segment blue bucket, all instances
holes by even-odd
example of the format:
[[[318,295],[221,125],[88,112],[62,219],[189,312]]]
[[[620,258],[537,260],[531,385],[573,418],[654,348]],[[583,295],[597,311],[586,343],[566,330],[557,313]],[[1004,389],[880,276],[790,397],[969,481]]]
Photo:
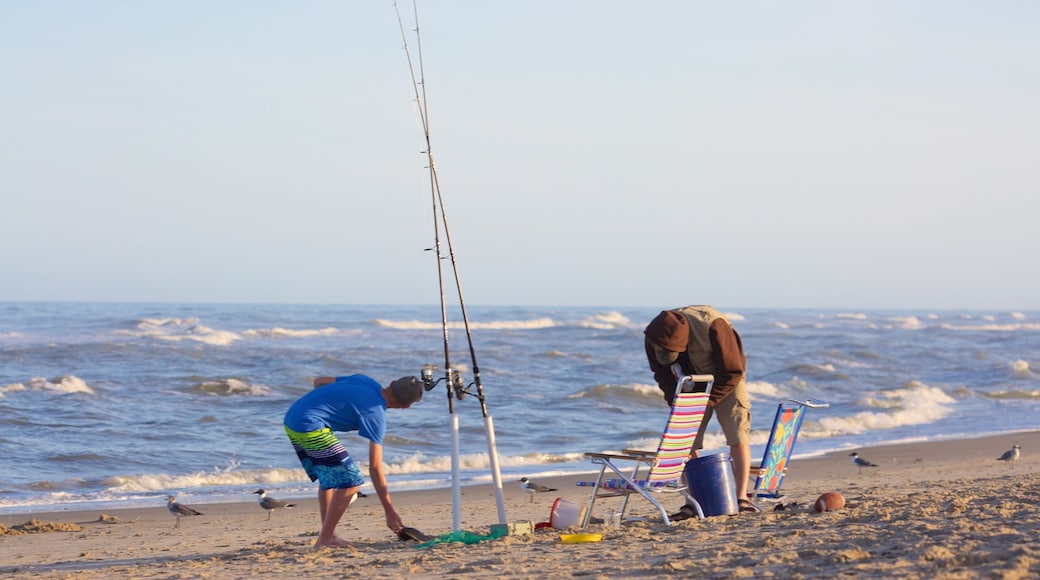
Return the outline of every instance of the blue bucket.
[[[701,506],[705,516],[733,515],[739,513],[739,508],[730,456],[725,452],[689,460],[686,464],[684,473],[690,493]]]

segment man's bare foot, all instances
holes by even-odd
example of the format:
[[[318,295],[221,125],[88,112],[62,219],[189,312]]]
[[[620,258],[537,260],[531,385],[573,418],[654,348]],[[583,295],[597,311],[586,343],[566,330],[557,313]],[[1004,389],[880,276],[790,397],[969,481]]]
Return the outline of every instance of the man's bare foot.
[[[350,543],[336,536],[335,536],[330,540],[324,541],[319,538],[315,543],[315,547],[332,547],[339,548],[350,547]]]

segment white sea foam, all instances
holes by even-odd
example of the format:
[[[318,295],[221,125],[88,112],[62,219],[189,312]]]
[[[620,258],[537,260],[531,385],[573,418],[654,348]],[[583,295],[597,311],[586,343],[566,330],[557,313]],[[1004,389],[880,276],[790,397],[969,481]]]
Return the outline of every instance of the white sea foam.
[[[22,391],[45,391],[63,393],[77,393],[94,394],[95,392],[86,382],[79,378],[72,375],[65,375],[50,380],[40,377],[36,377],[29,379],[28,384],[16,383],[10,384],[0,387],[0,398],[6,393],[10,393]]]
[[[238,469],[239,465],[233,464],[223,468],[214,467],[212,471],[203,471],[192,473],[175,475],[167,474],[143,474],[139,475],[110,477],[103,482],[110,492],[123,494],[207,487],[282,483],[289,482],[304,482],[309,481],[303,469],[266,469],[258,470]]]
[[[276,338],[308,338],[318,336],[328,336],[335,335],[339,330],[334,327],[328,327],[321,329],[304,329],[296,330],[277,327],[266,329],[251,329],[243,331],[241,335],[251,337]]]
[[[780,392],[778,388],[775,384],[763,381],[747,381],[745,386],[749,394],[753,400],[764,399],[775,399],[780,396]]]
[[[626,442],[625,449],[642,450],[655,450],[660,442],[660,436],[656,437],[644,437],[630,440]],[[617,453],[622,450],[616,449],[594,450],[590,449],[591,452]]]
[[[1013,319],[1021,321],[1026,319],[1026,315],[1024,313],[1020,312],[1011,312],[1010,315]]]
[[[268,386],[260,384],[251,384],[239,379],[231,378],[207,381],[185,389],[189,392],[199,393],[216,396],[267,396],[272,394],[272,390]]]
[[[861,400],[861,404],[885,408],[893,408],[911,406],[928,406],[955,403],[956,401],[944,393],[941,389],[927,385],[914,379],[902,388],[886,391],[881,391]]]
[[[528,320],[510,321],[509,320],[482,322],[470,321],[470,329],[519,330],[534,330],[555,327],[556,323],[550,318],[545,317]],[[417,320],[403,321],[397,321],[382,319],[375,319],[374,323],[379,326],[401,330],[429,330],[440,329],[444,326],[442,322],[430,322]],[[464,321],[448,321],[447,327],[451,329],[465,329]]]
[[[893,323],[892,327],[907,330],[917,330],[925,327],[924,326],[920,319],[915,316],[909,316],[905,317],[894,317],[887,319]]]
[[[1001,400],[999,399],[1010,400],[1035,400],[1040,399],[1040,390],[1033,389],[1035,390],[1004,390],[994,391],[981,394],[988,399]]]
[[[938,388],[926,385],[918,381],[912,381],[905,388],[876,392],[860,400],[859,405],[877,410],[838,417],[823,416],[817,421],[818,428],[809,430],[814,437],[830,437],[849,434],[859,434],[871,431],[897,428],[903,426],[929,424],[948,416],[953,410],[951,406],[957,402]]]
[[[812,376],[823,376],[830,375],[836,372],[835,366],[831,363],[809,363],[807,364],[797,364],[790,367],[790,371],[804,374]]]
[[[430,473],[447,473],[451,471],[451,455],[429,456],[420,452],[410,455],[384,459],[387,475],[404,475]],[[567,463],[584,460],[584,454],[577,453],[555,454],[532,453],[516,456],[499,456],[499,466],[505,468],[516,467],[539,466]],[[466,471],[485,470],[490,466],[489,454],[485,453],[471,453],[459,455],[459,468]],[[367,464],[362,464],[363,468],[367,470]]]
[[[806,381],[802,379],[797,376],[793,376],[793,377],[785,382],[785,386],[789,386],[794,388],[798,390],[803,390],[809,388],[811,385]]]
[[[617,328],[627,328],[632,326],[631,320],[627,317],[615,311],[603,313],[581,319],[576,325],[580,327],[605,330],[609,330]]]
[[[661,399],[661,391],[656,384],[631,383],[618,385],[612,384],[598,384],[568,395],[568,399],[581,399],[586,398],[605,401],[641,400],[646,401],[652,400],[656,401]]]
[[[28,506],[43,505],[47,506],[52,505],[67,505],[77,500],[78,496],[68,492],[49,492],[49,493],[38,495],[31,500],[22,500],[0,499],[0,508],[22,508]]]
[[[144,329],[168,326],[180,326],[198,324],[198,319],[194,317],[184,319],[180,318],[168,317],[166,318],[145,318],[139,321],[136,327]]]
[[[189,318],[167,318],[143,319],[136,326],[134,330],[122,330],[114,331],[115,334],[177,342],[182,341],[194,341],[215,346],[226,346],[242,338],[236,332],[216,330],[201,324],[197,318],[191,317]]]
[[[1027,331],[1035,331],[1040,330],[1040,323],[1019,323],[997,324],[987,324],[955,325],[947,323],[940,325],[943,329],[959,331],[981,331],[1004,332]]]
[[[1023,376],[1027,376],[1031,374],[1029,361],[1022,360],[1017,360],[1012,364],[1012,368],[1015,374]]]
[[[844,319],[863,320],[867,320],[868,318],[867,314],[863,313],[839,313],[835,315],[835,318]]]

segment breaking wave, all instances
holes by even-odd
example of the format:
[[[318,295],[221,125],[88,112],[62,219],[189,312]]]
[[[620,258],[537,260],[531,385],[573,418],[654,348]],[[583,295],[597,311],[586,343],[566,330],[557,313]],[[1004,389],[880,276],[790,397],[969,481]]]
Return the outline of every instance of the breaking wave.
[[[545,317],[528,320],[513,321],[469,322],[470,329],[520,330],[542,329],[556,326],[555,322],[550,318]],[[440,330],[443,326],[442,322],[427,322],[418,320],[402,321],[395,321],[383,319],[375,319],[373,323],[382,327],[403,330]],[[460,321],[448,321],[447,326],[452,329],[465,329],[465,324]]]
[[[595,401],[615,404],[634,401],[660,403],[662,399],[661,391],[656,385],[642,384],[625,384],[621,385],[607,384],[597,384],[569,395],[567,399],[589,399]]]
[[[891,429],[904,426],[934,423],[950,415],[953,411],[952,405],[957,402],[937,387],[929,386],[917,381],[912,381],[904,387],[888,391],[879,391],[861,399],[857,404],[872,409],[841,417],[823,416],[814,422],[815,428],[807,430],[811,437],[832,437],[851,434],[859,434],[871,431]]]
[[[338,328],[330,327],[319,329],[305,329],[297,330],[278,327],[267,329],[251,329],[242,332],[244,336],[252,337],[275,338],[308,338],[318,336],[327,336],[334,335],[338,332]]]
[[[451,471],[451,457],[442,455],[430,456],[418,452],[409,456],[405,456],[385,461],[388,474],[393,475],[436,473],[445,473]],[[584,453],[575,453],[559,454],[531,453],[514,456],[499,456],[499,466],[507,468],[566,464],[585,460]],[[489,455],[485,453],[472,453],[459,455],[459,468],[467,471],[487,469],[490,465]]]
[[[238,469],[238,463],[224,468],[214,467],[212,471],[201,471],[192,473],[175,475],[171,474],[145,474],[130,476],[117,476],[106,479],[103,483],[109,492],[122,494],[209,487],[284,483],[286,482],[309,481],[303,469]]]
[[[216,396],[267,396],[272,394],[272,390],[267,386],[260,384],[251,384],[239,379],[232,378],[207,381],[194,385],[185,389],[186,392]]]
[[[196,317],[188,318],[152,318],[140,320],[133,329],[113,331],[115,334],[136,337],[148,338],[172,342],[193,341],[216,346],[227,346],[240,339],[240,335],[234,332],[218,330],[202,325]]]
[[[72,375],[66,375],[51,379],[45,379],[41,377],[35,377],[30,379],[26,384],[18,383],[13,383],[0,387],[0,398],[4,397],[6,393],[11,393],[23,391],[49,392],[60,393],[74,393],[95,394],[95,392],[84,380]]]
[[[631,320],[627,317],[615,311],[595,315],[584,318],[577,322],[577,326],[587,328],[606,330],[611,330],[617,328],[628,328],[632,326]]]

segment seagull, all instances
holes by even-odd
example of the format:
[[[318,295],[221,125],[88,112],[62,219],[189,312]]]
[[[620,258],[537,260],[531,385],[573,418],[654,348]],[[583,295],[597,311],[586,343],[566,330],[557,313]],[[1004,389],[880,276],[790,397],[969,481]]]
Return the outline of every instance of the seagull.
[[[854,452],[849,455],[852,457],[852,465],[859,467],[859,472],[861,475],[863,467],[877,467],[879,466],[863,458],[859,457],[858,452]]]
[[[556,491],[556,488],[550,488],[530,481],[525,476],[519,480],[521,482],[521,486],[530,496],[530,502],[533,502],[534,496],[538,493]]]
[[[167,497],[167,505],[169,512],[176,517],[176,521],[175,528],[179,528],[180,522],[180,518],[183,516],[191,516],[204,515],[188,506],[176,502],[176,497],[172,495]]]
[[[270,520],[273,511],[280,508],[291,508],[295,507],[295,504],[289,503],[269,497],[267,497],[265,490],[261,488],[252,493],[258,494],[258,502],[261,507],[268,512],[268,520]]]
[[[1012,448],[1002,454],[997,460],[1002,461],[1006,461],[1013,468],[1015,463],[1020,456],[1020,447],[1017,443],[1012,446]]]

